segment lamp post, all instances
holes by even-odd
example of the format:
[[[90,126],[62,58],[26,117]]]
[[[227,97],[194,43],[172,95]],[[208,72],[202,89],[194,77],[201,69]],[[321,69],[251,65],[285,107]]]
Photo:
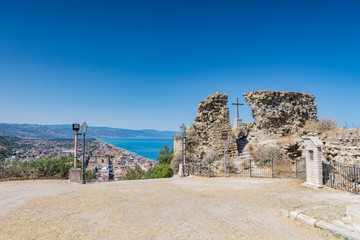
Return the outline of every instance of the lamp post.
[[[185,167],[186,161],[185,144],[186,139],[187,135],[186,132],[186,128],[185,124],[182,124],[180,128],[181,130],[182,146],[182,176],[185,176],[185,172],[186,168]]]
[[[81,127],[83,138],[83,151],[82,168],[82,178],[81,182],[82,184],[86,184],[85,177],[85,135],[87,130],[87,126],[86,122],[84,122]]]
[[[76,123],[75,123],[71,125],[73,126],[72,127],[75,132],[75,143],[74,158],[74,168],[78,167],[77,166],[77,153],[78,137],[78,132],[80,128],[80,124]]]

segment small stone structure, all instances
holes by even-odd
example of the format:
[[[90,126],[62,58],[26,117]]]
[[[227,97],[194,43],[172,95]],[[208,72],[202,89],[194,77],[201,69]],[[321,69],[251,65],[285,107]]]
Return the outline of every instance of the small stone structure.
[[[235,118],[234,120],[234,124],[233,128],[236,129],[243,129],[244,127],[242,121],[243,120],[239,118]]]
[[[315,137],[303,137],[305,146],[306,146],[305,154],[306,164],[306,180],[305,185],[307,186],[321,188],[319,187],[323,187],[323,175],[322,154],[324,145],[320,140],[319,138]]]
[[[72,182],[80,183],[81,181],[81,177],[82,173],[81,175],[81,169],[79,168],[73,168],[69,170],[69,181]]]

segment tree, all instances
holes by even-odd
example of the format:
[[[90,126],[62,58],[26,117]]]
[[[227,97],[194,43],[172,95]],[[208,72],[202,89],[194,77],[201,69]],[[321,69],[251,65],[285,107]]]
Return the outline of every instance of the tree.
[[[172,147],[171,149],[166,145],[164,145],[164,148],[161,148],[158,155],[158,163],[161,164],[167,164],[169,165],[174,155],[174,151]]]

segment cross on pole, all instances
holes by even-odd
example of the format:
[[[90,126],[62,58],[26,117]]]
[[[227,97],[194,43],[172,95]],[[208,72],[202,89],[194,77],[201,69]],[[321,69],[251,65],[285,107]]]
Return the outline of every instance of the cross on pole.
[[[236,103],[232,103],[232,105],[236,105],[237,107],[237,118],[239,118],[239,105],[245,105],[240,103],[239,102],[238,98],[237,97],[237,102]]]

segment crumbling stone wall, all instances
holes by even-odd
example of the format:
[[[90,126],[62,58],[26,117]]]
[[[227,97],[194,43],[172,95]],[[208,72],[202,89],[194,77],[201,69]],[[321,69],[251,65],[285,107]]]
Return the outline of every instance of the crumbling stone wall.
[[[232,133],[232,128],[230,124],[229,110],[227,106],[228,98],[227,94],[216,93],[208,96],[207,99],[201,101],[198,107],[198,111],[195,118],[195,121],[187,132],[188,136],[187,143],[187,147],[195,149],[194,158],[205,159],[207,154],[215,152],[219,158],[223,157],[224,142],[221,138],[221,130],[228,130],[229,134],[228,133],[227,147],[226,151],[229,158],[236,157],[238,155],[235,137]]]
[[[320,138],[325,145],[323,152],[324,160],[331,161],[348,164],[360,164],[360,130],[356,129],[347,130],[345,129],[337,129],[339,130],[320,135]]]
[[[258,91],[248,92],[243,94],[247,103],[251,106],[252,114],[254,121],[254,127],[253,131],[259,131],[259,135],[272,135],[285,136],[296,133],[301,128],[309,121],[317,121],[317,105],[314,101],[315,97],[309,93],[292,92],[274,91],[266,90],[264,91]]]

